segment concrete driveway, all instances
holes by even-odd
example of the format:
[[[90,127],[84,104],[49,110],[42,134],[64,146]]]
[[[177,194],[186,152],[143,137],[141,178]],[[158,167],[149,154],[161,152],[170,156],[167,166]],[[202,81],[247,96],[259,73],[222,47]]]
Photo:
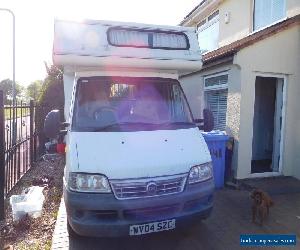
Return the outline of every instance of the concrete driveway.
[[[53,239],[52,249],[72,249],[76,250],[109,249],[128,249],[132,250],[137,249],[141,250],[153,249],[157,250],[164,249],[176,249],[180,250],[201,249],[240,249],[239,238],[241,234],[297,234],[297,247],[285,247],[279,249],[300,249],[300,193],[286,194],[282,194],[273,196],[276,205],[271,209],[270,217],[262,227],[251,222],[251,202],[248,191],[243,191],[227,189],[223,189],[215,192],[215,199],[214,210],[210,218],[194,226],[183,231],[181,230],[158,233],[141,237],[127,238],[92,238],[82,237],[76,238],[68,237],[66,226],[66,217],[64,207],[62,204],[59,214],[58,220]]]

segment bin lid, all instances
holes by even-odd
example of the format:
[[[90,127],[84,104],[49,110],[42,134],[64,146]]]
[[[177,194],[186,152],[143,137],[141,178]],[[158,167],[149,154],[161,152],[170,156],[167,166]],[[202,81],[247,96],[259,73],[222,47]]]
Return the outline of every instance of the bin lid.
[[[206,139],[204,140],[213,141],[227,141],[229,138],[229,136],[225,134],[225,132],[217,130],[216,131],[206,132],[201,132],[203,136]]]

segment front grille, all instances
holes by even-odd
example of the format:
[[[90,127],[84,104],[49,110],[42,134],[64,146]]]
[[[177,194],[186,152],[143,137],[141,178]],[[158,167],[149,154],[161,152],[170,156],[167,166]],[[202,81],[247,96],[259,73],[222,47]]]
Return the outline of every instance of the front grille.
[[[134,219],[135,220],[154,219],[159,219],[174,216],[179,209],[179,205],[178,204],[174,204],[172,205],[156,207],[152,207],[140,209],[126,210],[124,210],[123,215],[125,219],[129,219],[130,220]]]
[[[162,177],[146,178],[135,179],[119,180],[110,180],[111,185],[116,198],[121,200],[124,199],[131,199],[149,197],[165,195],[171,194],[178,193],[183,191],[187,176],[187,174],[180,174],[178,175],[166,176]]]

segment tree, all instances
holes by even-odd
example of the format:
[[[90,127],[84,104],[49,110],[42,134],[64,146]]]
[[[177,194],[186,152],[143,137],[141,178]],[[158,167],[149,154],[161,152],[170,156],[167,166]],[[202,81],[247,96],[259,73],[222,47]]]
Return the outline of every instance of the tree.
[[[13,81],[9,79],[5,79],[0,82],[0,90],[2,90],[4,95],[4,102],[7,106],[7,104],[11,104],[12,100],[12,89]],[[20,84],[16,83],[16,98],[20,98],[21,94],[22,94],[23,88]]]
[[[63,71],[62,67],[60,67],[53,65],[49,66],[45,64],[47,72],[47,75],[43,82],[40,95],[37,102],[37,106],[35,119],[36,123],[36,128],[38,132],[42,132],[43,130],[44,120],[46,116],[51,110],[55,109],[59,109],[62,116],[64,113],[64,98],[63,75]],[[44,148],[44,144],[46,140],[44,133],[39,133],[40,153]]]
[[[37,80],[33,82],[27,86],[26,93],[27,97],[28,97],[33,100],[36,101],[38,100],[42,89],[43,81],[39,80]]]
[[[64,104],[64,98],[63,77],[63,71],[62,67],[54,66],[56,65],[51,65],[50,67],[46,64],[45,63],[46,67],[47,73],[48,74],[44,81],[42,85],[40,97],[39,97],[38,101],[40,105],[46,106],[59,109],[60,108],[64,109],[63,108]]]

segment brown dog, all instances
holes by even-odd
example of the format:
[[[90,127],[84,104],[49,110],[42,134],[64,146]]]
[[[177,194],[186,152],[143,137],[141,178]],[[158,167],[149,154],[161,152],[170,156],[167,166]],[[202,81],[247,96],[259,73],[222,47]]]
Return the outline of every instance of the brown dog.
[[[251,198],[253,199],[252,212],[252,221],[255,222],[256,216],[258,214],[260,221],[260,225],[264,224],[263,223],[263,220],[266,218],[269,213],[269,208],[274,204],[272,200],[268,194],[259,189],[254,189],[251,194]]]

